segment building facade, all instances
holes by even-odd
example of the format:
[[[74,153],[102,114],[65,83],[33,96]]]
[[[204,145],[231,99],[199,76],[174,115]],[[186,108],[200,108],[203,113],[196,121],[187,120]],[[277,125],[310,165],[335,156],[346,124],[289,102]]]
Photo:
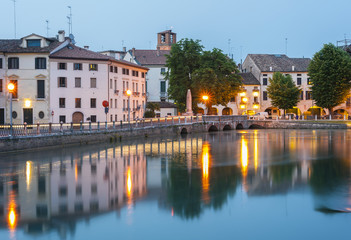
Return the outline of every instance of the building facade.
[[[50,55],[51,81],[50,93],[50,98],[52,117],[52,122],[69,122],[78,123],[88,121],[94,122],[117,121],[128,121],[128,113],[131,120],[143,117],[146,99],[145,88],[145,77],[147,68],[128,62],[122,60],[118,60],[111,57],[69,44],[69,45]],[[108,101],[108,113],[102,103]],[[131,90],[131,94],[128,97],[127,90]],[[128,105],[130,109],[128,112]]]
[[[19,39],[9,40],[0,40],[0,124],[9,123],[11,114],[13,119],[13,124],[22,124],[25,122],[28,124],[49,122],[50,118],[50,100],[49,96],[50,82],[50,74],[49,57],[50,53],[55,51],[67,43],[68,40],[60,32],[58,38],[47,38],[34,34]],[[11,81],[15,86],[11,103],[7,86]],[[12,113],[10,113],[10,108],[12,102]]]

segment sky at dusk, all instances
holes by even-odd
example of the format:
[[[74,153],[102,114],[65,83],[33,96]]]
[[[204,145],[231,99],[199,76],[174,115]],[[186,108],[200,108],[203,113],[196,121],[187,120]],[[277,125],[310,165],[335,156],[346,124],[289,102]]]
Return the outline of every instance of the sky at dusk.
[[[93,50],[98,51],[110,49],[121,50],[123,45],[129,49],[133,47],[139,49],[156,49],[156,33],[170,28],[177,33],[177,39],[188,38],[199,39],[207,50],[217,47],[221,49],[226,53],[230,52],[237,62],[250,53],[286,53],[286,40],[288,57],[310,57],[326,43],[334,43],[345,38],[351,38],[351,26],[349,20],[351,4],[351,0],[335,0],[331,1],[309,0],[246,0],[242,1],[232,0],[176,0],[172,1],[162,0],[129,0],[125,1],[109,0],[92,1],[88,0],[16,0],[16,13],[17,39],[32,33],[47,36],[46,21],[49,20],[49,37],[55,36],[60,29],[64,30],[68,33],[68,18],[69,10],[67,6],[71,6],[72,12],[73,32],[78,46],[88,45]],[[14,5],[12,0],[1,0],[0,29],[0,39],[14,39]]]

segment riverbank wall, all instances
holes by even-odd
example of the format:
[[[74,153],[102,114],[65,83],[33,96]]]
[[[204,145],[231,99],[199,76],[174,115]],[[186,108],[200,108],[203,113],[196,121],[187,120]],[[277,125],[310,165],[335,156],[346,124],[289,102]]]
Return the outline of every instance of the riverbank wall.
[[[178,135],[182,133],[198,133],[212,131],[216,131],[240,129],[318,129],[346,129],[350,126],[346,124],[338,123],[334,123],[303,121],[281,121],[269,120],[261,121],[248,120],[246,121],[234,121],[230,122],[220,121],[197,122],[173,125],[164,125],[149,127],[112,130],[104,130],[89,132],[85,132],[59,133],[48,135],[22,136],[13,138],[9,137],[0,139],[0,152],[9,152],[34,150],[43,148],[58,147],[63,147],[71,145],[83,145],[106,142],[114,142],[123,141],[124,139],[156,137],[158,136],[163,137]]]

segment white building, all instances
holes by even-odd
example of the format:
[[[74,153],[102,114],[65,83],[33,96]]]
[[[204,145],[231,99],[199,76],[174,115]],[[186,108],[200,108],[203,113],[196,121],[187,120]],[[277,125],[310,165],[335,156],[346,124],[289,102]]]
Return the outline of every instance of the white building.
[[[283,74],[289,74],[297,86],[301,88],[301,93],[300,100],[296,108],[291,111],[299,115],[306,113],[308,111],[312,111],[311,108],[316,108],[312,99],[310,85],[307,68],[311,60],[308,58],[290,58],[285,55],[275,54],[249,54],[246,58],[242,66],[242,71],[245,73],[252,73],[259,82],[261,86],[260,97],[260,112],[265,111],[272,115],[281,115],[281,113],[278,109],[273,107],[267,93],[267,87],[269,83],[269,79],[273,77],[273,72],[280,72]]]
[[[53,122],[70,122],[77,123],[87,121],[96,122],[128,120],[128,102],[130,99],[130,119],[142,118],[144,113],[144,106],[146,101],[145,86],[145,76],[147,68],[128,62],[121,60],[117,60],[105,55],[91,51],[87,49],[78,47],[72,44],[70,44],[50,55],[50,79],[51,83],[50,88],[50,109],[53,114],[52,119]],[[109,104],[109,110],[106,115],[105,110],[102,104],[106,100]],[[132,92],[131,96],[127,96],[126,92],[129,88]]]
[[[13,109],[12,114],[14,124],[22,124],[25,122],[29,124],[40,122],[48,122],[50,118],[49,97],[49,88],[50,70],[48,62],[50,53],[58,49],[68,41],[64,38],[47,38],[34,34],[19,39],[9,40],[0,40],[0,124],[10,123],[10,107],[9,94],[6,86],[10,82],[14,83],[15,89],[13,96],[12,105]]]

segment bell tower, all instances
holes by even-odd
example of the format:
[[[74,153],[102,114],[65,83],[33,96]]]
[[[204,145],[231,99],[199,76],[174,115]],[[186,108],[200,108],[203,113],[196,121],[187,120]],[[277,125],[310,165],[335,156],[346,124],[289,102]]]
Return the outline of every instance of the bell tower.
[[[171,50],[171,46],[176,43],[176,33],[173,33],[172,30],[167,30],[162,32],[161,32],[157,34],[158,41],[157,45],[157,49],[162,50]]]

